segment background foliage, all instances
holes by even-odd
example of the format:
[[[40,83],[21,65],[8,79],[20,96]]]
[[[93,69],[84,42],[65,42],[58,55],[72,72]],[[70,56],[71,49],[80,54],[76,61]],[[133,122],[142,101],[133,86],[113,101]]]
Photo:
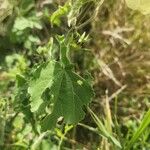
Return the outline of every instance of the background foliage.
[[[12,0],[0,0],[0,80],[0,149],[13,150],[25,150],[29,149],[33,150],[82,149],[93,150],[97,149],[108,150],[129,149],[140,150],[146,150],[150,149],[150,135],[149,131],[150,117],[150,113],[149,109],[150,105],[149,97],[150,91],[150,72],[149,68],[150,64],[150,46],[149,42],[150,36],[149,15],[145,16],[139,12],[145,10],[145,5],[142,4],[140,8],[136,7],[134,11],[128,8],[124,0],[119,1],[115,0],[75,0],[70,1],[60,0],[22,0],[18,1]],[[47,78],[47,74],[43,71],[43,76],[39,78],[39,74],[40,70],[45,70],[48,61],[54,59],[58,62],[62,60],[62,64],[68,63],[68,61],[64,60],[59,57],[60,51],[60,47],[66,48],[69,59],[69,65],[67,69],[56,63],[59,75],[66,74],[54,79],[57,84],[44,88],[44,92],[41,93],[44,78],[47,83],[53,76],[51,62],[48,63],[48,72],[51,76]],[[41,132],[41,122],[47,114],[51,113],[53,105],[47,101],[53,95],[58,95],[59,98],[63,97],[67,104],[62,112],[48,122],[43,123],[45,132]],[[83,107],[81,113],[73,114],[68,114],[73,110],[71,102],[69,105],[66,97],[72,97],[76,92],[80,99],[86,99],[86,105],[90,102],[89,98],[93,97],[92,101],[88,107]],[[60,78],[65,82],[61,86],[66,90],[57,92]],[[41,105],[35,101],[41,98],[45,101]],[[59,112],[61,103],[56,104],[56,112]],[[68,92],[72,86],[76,86],[74,92]],[[75,90],[83,84],[86,89]],[[74,125],[65,122],[71,119],[71,123],[76,120]],[[95,97],[92,92],[90,85],[94,87]],[[68,118],[63,121],[62,114]],[[134,4],[129,4],[127,0],[127,4],[132,8]],[[72,79],[73,85],[69,84],[70,78]],[[56,124],[56,126],[51,124],[53,119]],[[84,114],[82,111],[86,114],[85,118],[81,120]],[[40,105],[40,109],[35,112],[33,110],[37,109]],[[53,129],[47,130],[52,125]],[[78,86],[74,81],[78,80]],[[83,105],[81,105],[76,104],[78,108]],[[146,15],[150,11],[147,9]],[[38,88],[37,83],[41,83]],[[52,91],[52,95],[48,94]]]

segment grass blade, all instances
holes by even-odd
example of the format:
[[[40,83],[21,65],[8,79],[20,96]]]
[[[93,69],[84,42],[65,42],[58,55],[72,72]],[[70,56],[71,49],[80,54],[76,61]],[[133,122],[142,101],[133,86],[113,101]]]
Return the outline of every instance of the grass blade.
[[[138,139],[140,136],[148,126],[150,123],[150,108],[145,115],[139,127],[135,133],[133,135],[129,142],[127,142],[127,144],[125,148],[125,150],[129,150]]]
[[[93,111],[89,108],[88,109],[89,113],[90,111],[91,116],[97,125],[100,132],[101,130],[101,133],[99,134],[105,137],[109,140],[114,144],[120,148],[122,148],[122,147],[119,141],[113,136],[112,135],[112,134],[108,132],[106,128],[102,122]]]

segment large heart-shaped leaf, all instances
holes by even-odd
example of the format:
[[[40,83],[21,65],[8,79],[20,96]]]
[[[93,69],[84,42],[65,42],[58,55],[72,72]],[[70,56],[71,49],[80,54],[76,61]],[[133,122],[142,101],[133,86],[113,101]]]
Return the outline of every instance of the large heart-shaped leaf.
[[[93,91],[91,87],[87,81],[75,73],[73,72],[71,68],[68,69],[64,68],[57,62],[50,61],[49,63],[45,64],[38,69],[35,73],[36,77],[32,80],[30,85],[29,92],[31,96],[31,110],[33,111],[37,111],[40,107],[40,105],[44,102],[42,98],[43,93],[45,92],[48,87],[50,89],[51,99],[48,101],[53,104],[53,108],[52,113],[48,114],[42,122],[41,125],[42,125],[42,129],[45,130],[49,129],[55,126],[57,120],[60,116],[64,117],[64,121],[67,123],[74,124],[78,123],[84,116],[83,106],[89,105],[88,104],[93,96]]]

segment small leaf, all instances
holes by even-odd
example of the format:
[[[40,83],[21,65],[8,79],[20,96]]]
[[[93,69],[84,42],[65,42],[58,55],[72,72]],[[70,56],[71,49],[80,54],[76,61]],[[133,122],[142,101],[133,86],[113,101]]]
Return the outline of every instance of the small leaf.
[[[59,26],[61,23],[61,17],[66,14],[67,14],[70,8],[70,7],[69,3],[67,3],[63,6],[59,6],[59,8],[51,15],[50,20],[53,25],[55,24],[55,25]]]

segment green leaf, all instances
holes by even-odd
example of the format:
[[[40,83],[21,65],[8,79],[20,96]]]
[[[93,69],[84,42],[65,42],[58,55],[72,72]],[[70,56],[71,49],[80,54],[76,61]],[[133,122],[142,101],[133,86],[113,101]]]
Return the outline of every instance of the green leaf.
[[[25,116],[25,120],[28,122],[32,122],[33,116],[32,112],[30,110],[29,94],[27,93],[28,85],[27,81],[24,76],[22,76],[18,74],[16,76],[16,91],[14,105],[16,111],[18,112],[22,112]]]
[[[52,125],[51,127],[53,127],[56,122],[58,117],[63,116],[66,123],[70,124],[75,124],[82,120],[84,116],[84,112],[82,109],[83,105],[87,105],[90,101],[93,96],[93,92],[89,84],[82,78],[73,72],[69,70],[63,70],[65,69],[61,70],[55,78],[54,84],[52,88],[52,92],[54,96],[53,102],[54,100],[54,106],[52,114],[48,115],[43,121],[42,124],[43,130],[49,129],[50,127],[50,125]]]
[[[51,15],[50,20],[53,25],[55,24],[55,25],[59,26],[61,23],[61,17],[68,13],[68,12],[70,8],[70,7],[69,3],[67,3],[63,6],[59,6],[59,8]]]
[[[31,96],[31,105],[30,103],[31,107],[31,111],[34,112],[38,110],[39,106],[43,103],[42,96],[42,95],[46,89],[52,86],[53,82],[53,77],[55,76],[55,72],[57,72],[59,70],[60,66],[59,64],[53,61],[48,62],[50,63],[45,63],[41,65],[40,66],[36,71],[35,71],[33,80],[30,82],[28,92]]]
[[[35,72],[35,76],[37,76],[30,82],[29,92],[31,96],[31,109],[32,111],[36,111],[38,110],[40,106],[44,101],[42,98],[43,93],[45,92],[48,87],[50,90],[51,98],[50,100],[48,99],[53,105],[52,113],[48,114],[42,122],[41,124],[42,128],[44,131],[54,127],[59,117],[63,116],[65,122],[71,124],[75,124],[82,120],[84,116],[83,106],[89,105],[88,104],[93,96],[93,91],[91,87],[88,82],[81,77],[75,73],[70,69],[63,68],[58,62],[51,61],[43,65]]]
[[[150,14],[150,0],[126,0],[126,2],[128,6],[129,7],[134,10],[137,10],[143,13],[144,14]]]
[[[13,31],[14,32],[21,31],[26,29],[29,28],[33,29],[34,28],[38,29],[42,29],[42,27],[40,21],[36,18],[32,17],[28,18],[22,17],[17,17],[14,24]]]
[[[59,44],[60,48],[60,60],[61,64],[65,65],[63,66],[67,66],[71,65],[69,58],[70,44],[69,46],[70,42],[71,41],[67,41],[67,44],[66,44],[64,35],[60,36],[56,36],[56,38]]]

